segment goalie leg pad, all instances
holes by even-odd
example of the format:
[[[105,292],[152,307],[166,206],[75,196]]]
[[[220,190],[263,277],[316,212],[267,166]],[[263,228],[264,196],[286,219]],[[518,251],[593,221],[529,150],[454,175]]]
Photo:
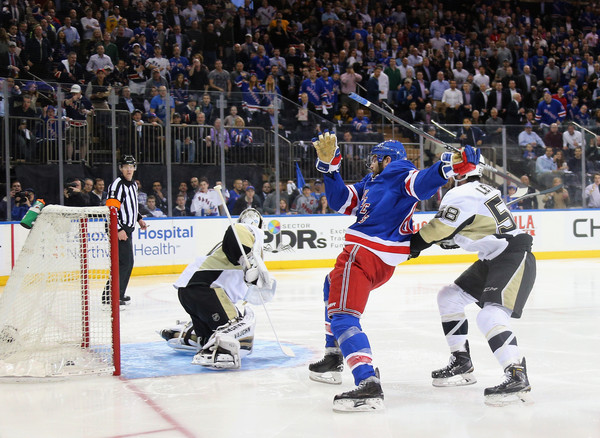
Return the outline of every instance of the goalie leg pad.
[[[216,343],[217,336],[222,335],[229,336],[238,341],[240,345],[240,357],[244,357],[248,355],[252,352],[254,339],[254,333],[256,322],[254,312],[250,307],[246,306],[244,309],[244,315],[231,320],[226,324],[217,328],[206,344],[202,346],[202,350],[210,350]]]
[[[229,369],[238,369],[241,367],[240,344],[238,340],[227,334],[218,333],[215,337],[214,344],[208,349],[204,349],[195,355],[191,364],[199,365],[218,370]]]

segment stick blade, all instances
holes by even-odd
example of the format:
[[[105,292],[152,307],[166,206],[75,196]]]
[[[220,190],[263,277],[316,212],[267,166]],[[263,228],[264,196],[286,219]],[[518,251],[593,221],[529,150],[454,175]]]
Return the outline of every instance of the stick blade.
[[[284,354],[285,355],[289,357],[295,357],[295,353],[292,350],[292,349],[284,345],[280,345],[281,349],[281,350]]]

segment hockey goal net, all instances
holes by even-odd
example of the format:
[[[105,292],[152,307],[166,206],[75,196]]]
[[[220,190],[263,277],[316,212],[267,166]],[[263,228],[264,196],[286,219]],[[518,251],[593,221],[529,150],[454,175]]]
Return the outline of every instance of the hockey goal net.
[[[49,205],[42,210],[31,229],[0,298],[0,377],[55,377],[88,374],[120,374],[118,264],[116,212],[112,207],[66,207]]]

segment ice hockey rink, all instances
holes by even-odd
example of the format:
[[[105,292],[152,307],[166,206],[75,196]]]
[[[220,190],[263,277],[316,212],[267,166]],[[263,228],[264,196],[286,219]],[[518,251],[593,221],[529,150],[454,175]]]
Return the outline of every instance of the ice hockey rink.
[[[279,349],[262,307],[255,308],[257,322],[254,353],[243,360],[240,371],[211,371],[189,364],[193,355],[172,351],[155,332],[186,317],[171,286],[175,276],[133,277],[129,287],[132,303],[120,312],[123,360],[123,376],[86,377],[63,380],[0,382],[0,438],[27,437],[219,437],[425,437],[600,437],[600,275],[600,259],[540,261],[536,283],[521,320],[513,320],[519,344],[527,359],[533,404],[501,407],[485,406],[483,388],[501,383],[503,375],[474,319],[478,308],[473,304],[467,311],[470,321],[470,344],[478,383],[467,387],[433,388],[430,377],[431,370],[445,366],[449,356],[436,307],[436,293],[441,286],[452,281],[468,265],[400,265],[391,281],[372,293],[362,324],[371,341],[376,365],[380,368],[386,407],[384,411],[339,414],[332,411],[333,395],[354,387],[350,372],[345,370],[343,385],[328,385],[308,380],[307,364],[322,357],[323,325],[322,281],[328,269],[273,271],[279,285],[275,299],[267,307],[281,341],[295,352],[296,358],[286,358]]]

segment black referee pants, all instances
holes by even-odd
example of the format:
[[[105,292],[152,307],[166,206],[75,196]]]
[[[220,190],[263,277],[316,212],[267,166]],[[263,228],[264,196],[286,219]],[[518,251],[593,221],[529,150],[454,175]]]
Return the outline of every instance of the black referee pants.
[[[133,266],[134,266],[134,257],[132,241],[132,233],[126,231],[127,235],[127,240],[118,240],[119,266],[119,285],[120,299],[122,300],[125,295],[125,292],[129,282]]]

